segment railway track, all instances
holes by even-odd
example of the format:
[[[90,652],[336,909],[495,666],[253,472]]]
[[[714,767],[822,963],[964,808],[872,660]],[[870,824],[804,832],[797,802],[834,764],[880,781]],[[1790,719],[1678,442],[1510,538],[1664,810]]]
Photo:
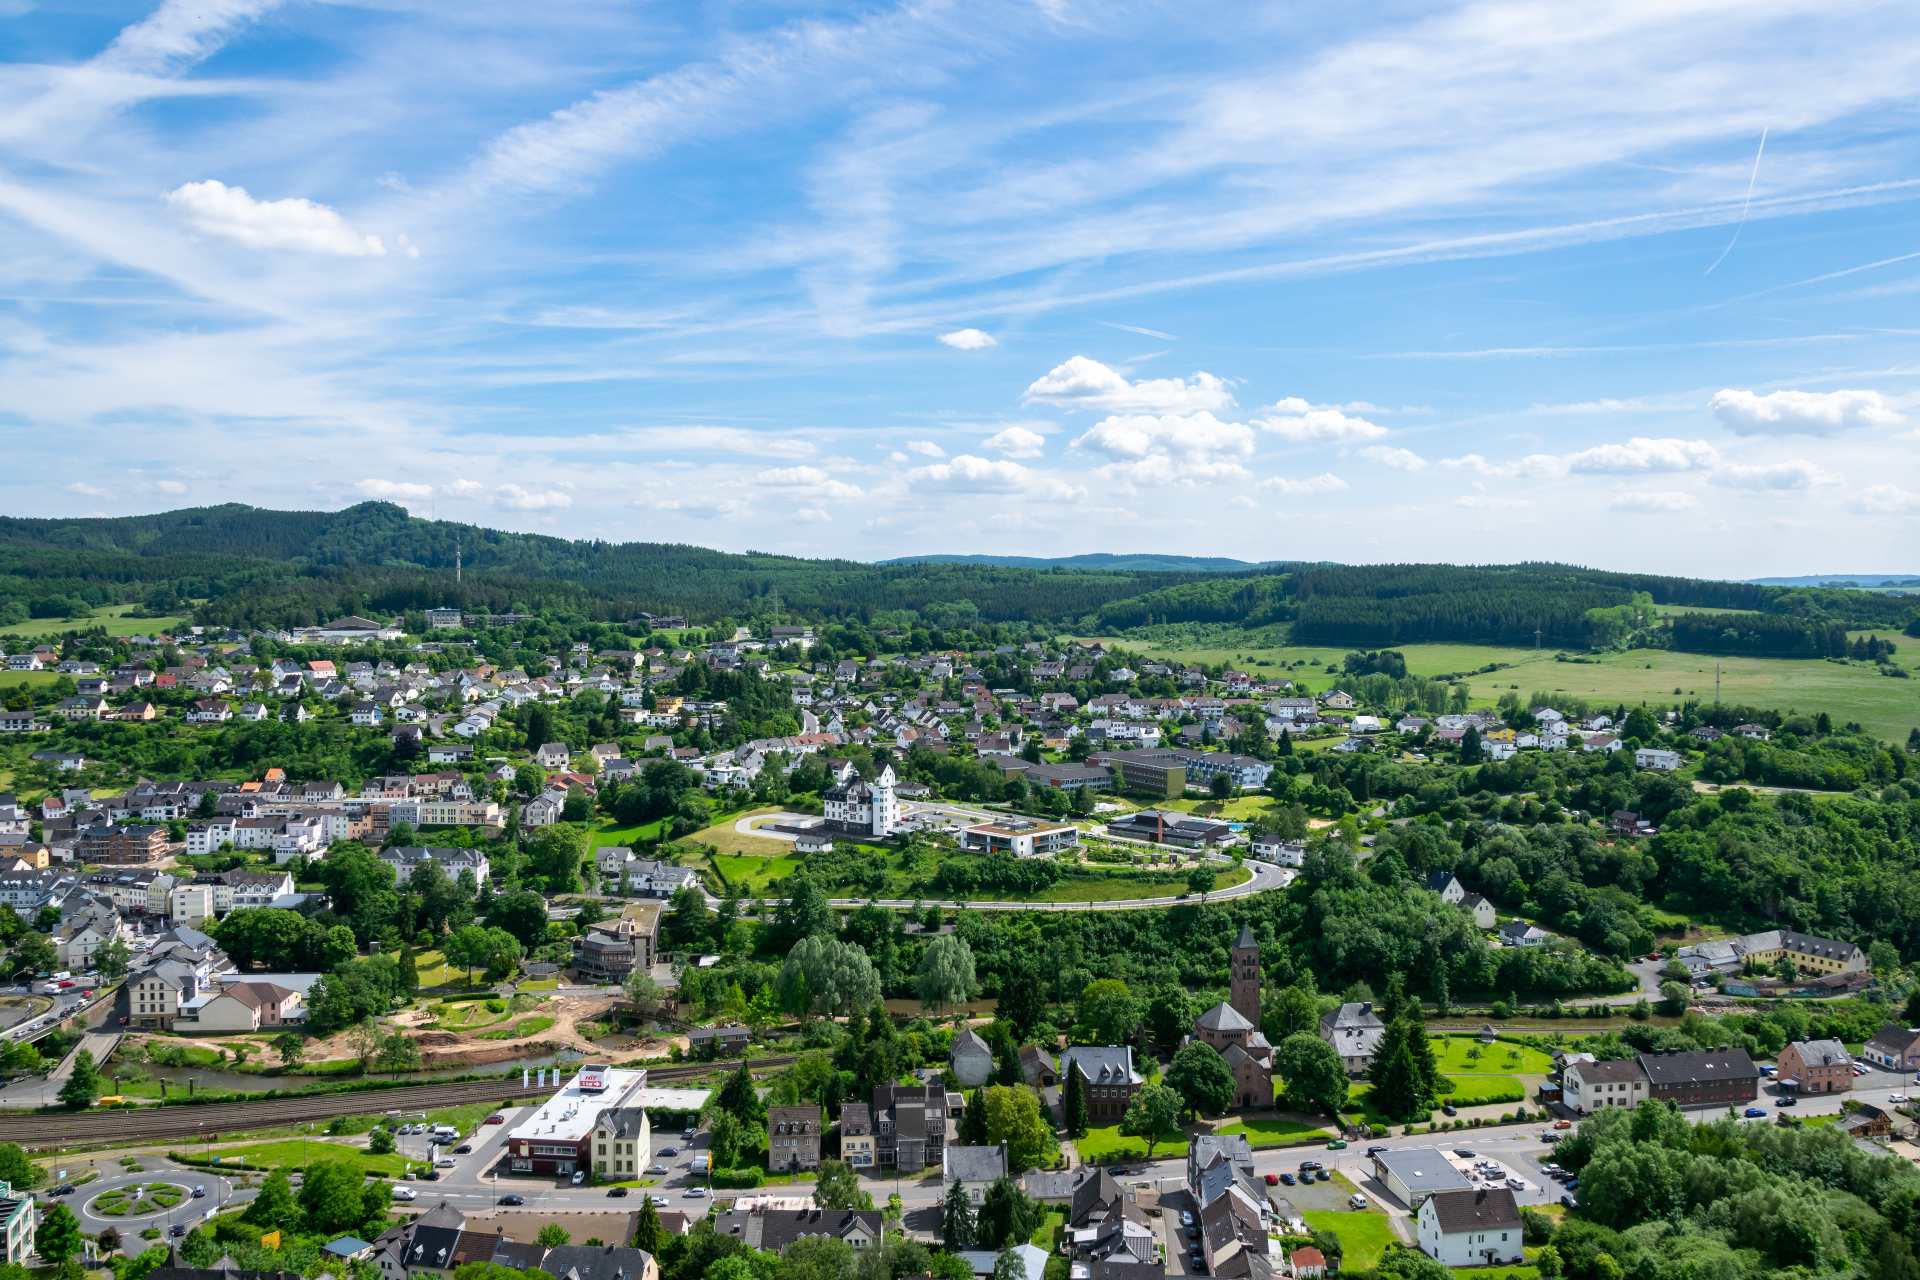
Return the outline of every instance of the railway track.
[[[222,1134],[350,1115],[423,1110],[488,1101],[509,1101],[547,1095],[554,1086],[522,1086],[515,1078],[407,1086],[348,1092],[322,1093],[254,1101],[159,1106],[74,1113],[0,1113],[0,1140],[31,1149],[115,1144],[130,1145],[174,1138],[211,1141]],[[649,1081],[665,1082],[695,1078],[725,1067],[719,1063],[697,1063],[648,1068]],[[749,1068],[756,1073],[791,1064],[798,1054],[753,1059]]]

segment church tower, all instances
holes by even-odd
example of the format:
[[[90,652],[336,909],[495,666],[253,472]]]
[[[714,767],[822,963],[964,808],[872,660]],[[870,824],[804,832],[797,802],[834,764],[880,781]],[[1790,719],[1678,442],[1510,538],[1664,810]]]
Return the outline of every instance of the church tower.
[[[1256,1028],[1260,1026],[1260,997],[1261,975],[1258,944],[1248,926],[1244,924],[1231,953],[1230,982],[1230,1006]]]

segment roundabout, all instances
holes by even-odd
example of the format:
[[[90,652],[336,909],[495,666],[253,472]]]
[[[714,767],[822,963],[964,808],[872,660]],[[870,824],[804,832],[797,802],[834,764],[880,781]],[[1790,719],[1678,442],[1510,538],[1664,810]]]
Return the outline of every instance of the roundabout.
[[[170,1181],[135,1182],[101,1191],[86,1202],[85,1208],[93,1217],[135,1219],[171,1210],[191,1197],[191,1187]]]
[[[117,1174],[82,1186],[72,1205],[83,1231],[92,1236],[113,1227],[129,1245],[142,1246],[140,1231],[158,1227],[164,1236],[177,1223],[190,1228],[230,1202],[234,1189],[226,1179],[192,1170],[160,1169]],[[203,1190],[200,1196],[193,1195],[196,1188]]]

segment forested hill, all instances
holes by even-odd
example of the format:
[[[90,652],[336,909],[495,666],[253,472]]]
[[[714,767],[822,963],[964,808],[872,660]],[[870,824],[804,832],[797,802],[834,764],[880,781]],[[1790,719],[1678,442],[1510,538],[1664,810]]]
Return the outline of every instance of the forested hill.
[[[490,611],[560,609],[615,622],[643,611],[686,615],[695,622],[760,618],[918,618],[939,625],[977,620],[1118,632],[1164,623],[1284,624],[1298,643],[1371,647],[1431,640],[1573,647],[1662,642],[1697,651],[1779,656],[1841,656],[1853,647],[1847,628],[1910,626],[1914,601],[1895,594],[1827,588],[1795,588],[1615,572],[1544,563],[1482,566],[1285,564],[1229,569],[1238,562],[1151,555],[1071,557],[1069,562],[978,563],[974,557],[872,564],[756,553],[732,554],[678,543],[578,541],[414,518],[394,504],[369,502],[335,512],[290,512],[231,505],[109,519],[0,519],[0,615],[70,618],[96,605],[133,602],[170,612],[193,600],[199,621],[242,626],[301,626],[351,612],[385,615],[443,605]],[[462,583],[453,582],[456,550],[465,569]]]
[[[0,519],[0,601],[28,602],[42,616],[64,599],[99,604],[136,600],[166,610],[188,599],[208,601],[198,612],[201,620],[236,625],[300,625],[351,612],[391,613],[446,604],[489,610],[570,608],[592,617],[623,619],[643,610],[705,619],[784,611],[801,616],[850,616],[902,610],[1004,621],[1062,622],[1087,616],[1111,600],[1177,583],[1188,574],[1068,569],[1042,571],[979,565],[880,565],[755,553],[733,554],[680,544],[579,541],[413,518],[397,505],[369,501],[337,512],[271,511],[237,504],[109,519]],[[457,547],[465,578],[456,591],[453,575]]]

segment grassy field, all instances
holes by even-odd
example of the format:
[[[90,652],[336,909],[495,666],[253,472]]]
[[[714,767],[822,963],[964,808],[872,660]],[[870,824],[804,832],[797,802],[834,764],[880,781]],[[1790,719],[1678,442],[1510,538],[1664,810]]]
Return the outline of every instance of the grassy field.
[[[180,616],[141,618],[127,616],[133,605],[117,605],[96,610],[88,619],[34,619],[0,628],[0,637],[55,637],[67,632],[100,628],[110,636],[153,635],[171,631],[187,623],[187,618]]]
[[[1473,1035],[1430,1037],[1436,1063],[1443,1074],[1456,1077],[1473,1074],[1548,1074],[1552,1068],[1552,1057],[1544,1050],[1505,1041],[1483,1046]]]
[[[1086,1137],[1073,1141],[1082,1161],[1087,1163],[1125,1159],[1141,1159],[1147,1156],[1146,1139],[1121,1135],[1118,1125],[1090,1128]],[[1188,1135],[1182,1134],[1159,1141],[1154,1147],[1153,1159],[1182,1157],[1187,1153]]]
[[[604,846],[617,846],[634,847],[659,836],[664,820],[658,819],[651,822],[626,826],[617,825],[610,820],[587,832],[589,849],[597,849]]]
[[[1374,1269],[1390,1244],[1396,1240],[1386,1215],[1371,1211],[1323,1211],[1304,1211],[1303,1216],[1311,1228],[1332,1233],[1342,1242],[1342,1271],[1370,1271]]]
[[[1333,1137],[1331,1130],[1294,1120],[1277,1117],[1249,1117],[1221,1127],[1217,1132],[1222,1135],[1244,1134],[1255,1149],[1322,1143]]]
[[[756,896],[765,895],[772,884],[790,875],[800,867],[800,860],[790,855],[781,856],[731,855],[722,854],[714,856],[713,863],[730,883],[747,893]],[[690,861],[689,865],[702,866],[706,860]]]
[[[1067,1214],[1064,1209],[1048,1209],[1039,1226],[1035,1228],[1029,1239],[1029,1243],[1050,1253],[1056,1249],[1058,1233],[1066,1226]]]
[[[403,1176],[409,1164],[419,1164],[396,1152],[383,1155],[374,1155],[365,1151],[363,1146],[306,1139],[291,1138],[276,1141],[222,1150],[216,1153],[224,1162],[238,1162],[264,1169],[304,1169],[317,1161],[346,1159],[355,1163],[365,1172],[391,1177]]]
[[[1885,740],[1904,742],[1909,729],[1920,724],[1920,678],[1901,680],[1883,676],[1871,665],[1795,659],[1727,658],[1654,649],[1594,656],[1591,662],[1557,662],[1551,650],[1466,644],[1411,644],[1399,646],[1413,674],[1435,677],[1467,673],[1494,663],[1507,664],[1506,669],[1466,678],[1474,705],[1491,705],[1503,692],[1517,692],[1524,699],[1536,691],[1603,704],[1667,704],[1690,699],[1712,700],[1716,665],[1720,666],[1722,701],[1783,711],[1829,712],[1837,722],[1856,721]],[[1285,675],[1318,693],[1339,684],[1339,676],[1325,673],[1326,665],[1339,666],[1346,650],[1338,648],[1243,644],[1189,647],[1104,637],[1102,642],[1163,659],[1212,663],[1226,662],[1263,675]],[[1920,671],[1920,648],[1907,641],[1893,661],[1907,669]]]

